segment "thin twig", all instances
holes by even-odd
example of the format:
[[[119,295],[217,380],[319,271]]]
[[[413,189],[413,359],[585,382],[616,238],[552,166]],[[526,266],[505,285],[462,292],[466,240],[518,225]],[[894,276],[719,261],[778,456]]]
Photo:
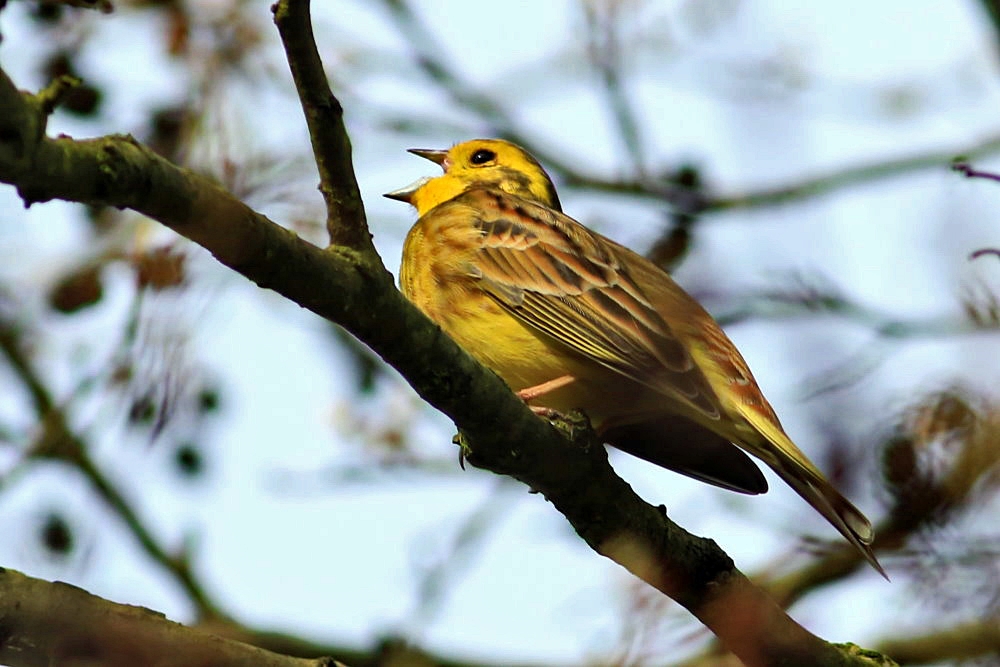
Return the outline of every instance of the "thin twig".
[[[459,106],[472,110],[502,135],[514,134],[514,123],[509,113],[493,98],[476,90],[461,77],[440,54],[439,43],[420,19],[406,0],[382,0],[382,5],[386,8],[398,31],[407,42],[413,53],[413,59],[428,78],[437,83]]]
[[[964,175],[969,178],[978,178],[996,181],[1000,181],[1000,174],[975,169],[967,162],[963,160],[952,162],[952,169]]]
[[[987,255],[993,255],[1000,258],[1000,249],[992,248],[984,248],[972,252],[969,256],[969,260],[975,260]]]
[[[460,524],[449,539],[444,551],[431,563],[422,568],[417,585],[417,605],[411,614],[410,625],[427,627],[438,614],[450,589],[454,588],[458,580],[475,562],[474,556],[480,554],[487,543],[489,537],[497,531],[502,524],[503,515],[509,514],[510,494],[518,488],[509,478],[499,478],[487,495],[462,518]]]
[[[1000,152],[1000,135],[993,135],[971,145],[946,151],[929,151],[899,158],[869,162],[833,170],[786,185],[738,194],[706,195],[701,203],[700,212],[716,212],[740,209],[752,209],[789,204],[833,193],[854,186],[899,177],[920,171],[951,168],[955,155],[963,155],[968,159],[988,156]],[[562,177],[570,186],[614,194],[669,201],[675,196],[676,189],[651,180],[623,180],[588,177],[572,172],[561,172]]]
[[[917,319],[902,319],[852,300],[832,290],[825,290],[804,285],[802,289],[793,289],[786,291],[773,290],[761,293],[743,295],[733,299],[741,306],[716,315],[716,319],[724,326],[731,326],[751,320],[786,320],[831,315],[856,323],[870,330],[880,338],[891,339],[931,338],[948,337],[976,333],[997,328],[996,324],[947,315]]]
[[[815,377],[806,380],[797,392],[805,399],[852,385],[879,367],[894,352],[894,342],[918,339],[947,338],[1000,330],[1000,324],[992,313],[992,299],[982,306],[970,298],[962,304],[967,317],[945,315],[915,319],[903,319],[854,301],[836,292],[804,285],[801,289],[749,295],[735,300],[742,305],[732,310],[720,313],[716,318],[724,327],[752,320],[779,320],[784,321],[822,316],[834,316],[867,328],[875,335],[875,339],[866,341],[848,358],[837,363],[837,368],[824,370]]]
[[[441,54],[440,45],[406,0],[382,0],[400,35],[407,43],[413,54],[413,60],[430,81],[436,84],[457,105],[473,112],[483,120],[497,137],[508,140],[523,146],[555,173],[564,176],[577,173],[573,166],[545,147],[518,126],[514,118],[499,101],[469,84],[453,66]],[[394,122],[403,126],[409,126],[410,120],[405,117]]]

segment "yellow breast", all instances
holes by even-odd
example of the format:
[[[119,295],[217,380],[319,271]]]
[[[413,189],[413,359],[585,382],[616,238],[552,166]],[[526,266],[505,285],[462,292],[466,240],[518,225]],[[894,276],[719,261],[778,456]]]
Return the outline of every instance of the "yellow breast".
[[[524,325],[505,311],[479,287],[473,266],[481,233],[471,224],[436,224],[424,217],[410,230],[404,245],[400,279],[402,292],[479,362],[496,371],[514,391],[542,383],[567,373],[566,364],[553,354],[546,336]]]
[[[472,225],[443,222],[432,214],[418,221],[408,234],[404,247],[400,278],[402,292],[473,357],[496,373],[516,392],[567,375],[577,379],[571,384],[537,399],[532,403],[564,412],[580,408],[587,413],[593,425],[600,430],[611,415],[617,423],[627,423],[662,410],[662,398],[644,387],[598,365],[582,359],[559,342],[521,322],[506,311],[479,287],[473,264],[481,233]]]

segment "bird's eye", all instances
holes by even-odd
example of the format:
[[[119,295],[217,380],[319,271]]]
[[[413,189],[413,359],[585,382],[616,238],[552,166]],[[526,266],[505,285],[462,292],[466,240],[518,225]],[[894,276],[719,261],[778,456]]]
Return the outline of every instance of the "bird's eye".
[[[474,165],[481,165],[494,160],[497,156],[493,151],[485,149],[480,149],[473,153],[469,161]]]

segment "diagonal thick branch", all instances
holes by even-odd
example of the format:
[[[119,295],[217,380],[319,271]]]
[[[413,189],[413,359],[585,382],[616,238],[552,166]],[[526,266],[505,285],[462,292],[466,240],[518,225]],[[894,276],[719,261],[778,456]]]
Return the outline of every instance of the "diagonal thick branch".
[[[610,468],[604,449],[587,428],[569,428],[573,441],[532,414],[494,374],[482,368],[401,296],[374,250],[364,244],[364,232],[343,234],[358,245],[318,248],[245,206],[209,179],[171,164],[126,135],[82,141],[44,136],[44,112],[36,96],[18,92],[8,77],[0,71],[0,181],[14,185],[27,205],[55,199],[131,208],[157,220],[209,250],[221,262],[257,283],[344,327],[402,373],[421,396],[456,422],[470,448],[469,463],[518,479],[546,496],[594,550],[616,561],[690,610],[748,665],[802,664],[821,665],[873,664],[869,659],[853,655],[808,633],[738,571],[713,541],[693,536],[668,520],[663,511],[643,502]],[[353,202],[330,213],[328,218],[364,230],[360,198],[353,186]],[[332,179],[340,177],[350,155],[320,155]],[[275,14],[308,15],[307,2],[280,3]],[[317,151],[349,151],[347,137],[337,141],[313,141]],[[301,20],[284,24],[283,40],[303,37],[289,26],[309,24]],[[331,93],[311,91],[304,99],[335,99]],[[327,202],[339,208],[344,191]],[[290,59],[310,50],[288,49]]]

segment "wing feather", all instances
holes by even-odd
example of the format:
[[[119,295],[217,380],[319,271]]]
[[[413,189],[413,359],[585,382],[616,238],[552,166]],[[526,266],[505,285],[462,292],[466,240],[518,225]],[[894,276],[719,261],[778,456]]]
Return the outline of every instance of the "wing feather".
[[[631,277],[626,267],[634,258],[621,255],[627,250],[600,237],[565,215],[506,193],[473,189],[441,206],[462,207],[461,215],[470,216],[469,210],[482,237],[468,271],[478,279],[481,288],[512,315],[583,356],[686,405],[710,420],[718,420],[722,412],[710,382],[677,334],[663,318],[643,287]]]

